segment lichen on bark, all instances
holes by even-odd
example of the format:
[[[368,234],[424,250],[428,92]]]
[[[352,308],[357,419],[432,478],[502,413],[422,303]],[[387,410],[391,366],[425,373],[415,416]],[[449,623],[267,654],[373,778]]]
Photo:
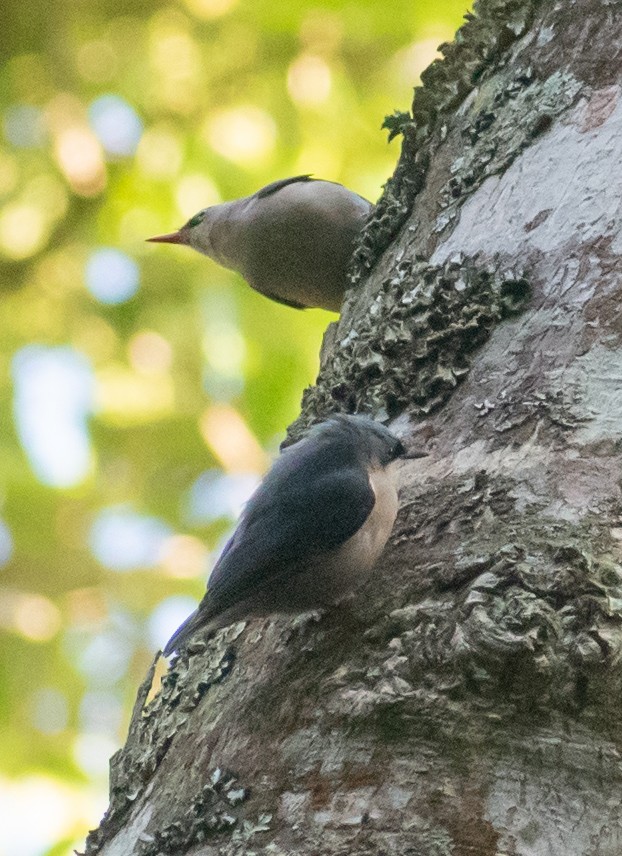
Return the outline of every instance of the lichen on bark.
[[[407,220],[417,195],[423,187],[431,157],[435,149],[445,138],[448,124],[466,98],[485,78],[487,73],[497,73],[514,42],[527,32],[541,0],[475,0],[472,13],[465,14],[466,22],[457,32],[454,41],[439,46],[444,59],[435,61],[421,74],[421,85],[415,88],[411,115],[403,112],[385,119],[384,127],[389,127],[391,138],[400,132],[404,138],[401,155],[394,174],[387,183],[380,199],[372,212],[354,254],[350,278],[355,285],[370,270]]]
[[[561,115],[573,102],[582,86],[571,73],[558,71],[542,80],[538,80],[532,68],[507,68],[480,86],[472,108],[458,123],[458,133],[469,142],[460,156],[450,166],[451,177],[439,191],[439,205],[443,210],[437,218],[434,231],[439,233],[454,221],[459,213],[459,207],[488,177],[503,172],[535,138],[547,130],[557,116]]]
[[[488,337],[496,324],[523,309],[529,298],[528,278],[515,272],[482,267],[469,260],[459,259],[437,266],[409,259],[399,263],[382,285],[365,315],[341,337],[336,340],[328,358],[323,364],[315,386],[308,389],[303,397],[301,417],[289,428],[289,439],[297,439],[313,420],[324,418],[334,412],[367,412],[382,421],[394,418],[406,408],[412,418],[425,416],[441,406],[467,373],[475,351]]]
[[[178,657],[162,679],[160,689],[149,704],[147,699],[152,687],[158,654],[138,694],[131,721],[126,745],[113,756],[110,763],[110,804],[100,826],[88,835],[85,856],[95,856],[103,843],[121,827],[136,800],[143,796],[149,781],[169,750],[175,738],[181,735],[192,711],[197,707],[210,688],[224,680],[233,667],[235,656],[233,644],[244,626],[236,623],[206,643],[198,639],[190,645],[183,656]],[[192,808],[183,812],[183,828],[190,826],[186,839],[207,834],[207,830],[219,831],[235,826],[236,818],[226,808],[226,792],[232,788],[224,788],[224,798],[220,797],[219,779],[199,788],[202,804],[201,816],[210,812],[209,820],[203,817],[191,823]],[[167,828],[143,841],[140,856],[151,856],[149,844],[159,848],[153,853],[169,853],[181,834],[180,827]]]

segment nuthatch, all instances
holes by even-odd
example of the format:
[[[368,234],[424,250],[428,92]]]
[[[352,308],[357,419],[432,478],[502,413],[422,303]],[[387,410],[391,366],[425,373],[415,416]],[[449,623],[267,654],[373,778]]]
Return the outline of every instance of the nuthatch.
[[[176,630],[163,651],[166,656],[183,647],[197,630],[214,631],[236,621],[278,613],[294,613],[332,606],[350,593],[367,579],[391,532],[398,511],[396,460],[402,457],[424,457],[422,453],[407,454],[401,442],[383,426],[364,416],[336,415],[314,427],[306,437],[282,453],[248,503],[236,529],[211,573],[207,592],[195,612]]]
[[[255,290],[276,301],[295,308],[322,308],[339,312],[348,283],[346,272],[354,247],[354,241],[372,207],[371,203],[337,183],[313,179],[308,175],[300,175],[271,183],[250,196],[206,208],[199,212],[176,232],[147,239],[153,242],[185,244],[208,256],[223,266],[241,274]]]

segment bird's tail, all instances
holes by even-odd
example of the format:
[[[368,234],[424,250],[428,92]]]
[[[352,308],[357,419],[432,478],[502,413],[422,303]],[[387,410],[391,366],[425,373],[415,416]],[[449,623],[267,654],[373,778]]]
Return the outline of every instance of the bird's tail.
[[[188,641],[193,636],[195,632],[209,624],[212,614],[204,608],[199,607],[185,620],[170,638],[163,650],[164,656],[169,656],[177,650],[180,650]]]

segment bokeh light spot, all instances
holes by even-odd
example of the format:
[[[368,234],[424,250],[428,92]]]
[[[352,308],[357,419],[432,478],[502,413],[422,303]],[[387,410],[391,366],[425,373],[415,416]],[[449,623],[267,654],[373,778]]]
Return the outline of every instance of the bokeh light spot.
[[[103,734],[113,738],[118,738],[123,719],[123,706],[117,695],[107,690],[90,690],[83,695],[79,710],[79,721],[85,732]]]
[[[187,19],[166,10],[154,17],[150,24],[150,57],[152,85],[157,98],[165,109],[181,113],[191,113],[197,107],[200,90],[199,86],[203,64],[203,58],[200,46],[188,30]]]
[[[33,106],[20,104],[8,108],[5,113],[3,123],[4,134],[8,142],[18,148],[30,148],[40,146],[45,139],[43,117],[40,109]]]
[[[180,181],[177,187],[176,198],[177,204],[183,217],[187,218],[203,208],[217,204],[222,201],[219,193],[214,183],[204,176],[199,174],[185,175]]]
[[[200,431],[206,443],[227,471],[244,473],[255,472],[261,473],[267,469],[269,461],[267,456],[242,416],[234,407],[219,403],[206,409],[200,419]]]
[[[138,266],[134,260],[119,250],[111,248],[105,248],[93,252],[87,262],[85,273],[86,284],[91,293],[101,302],[107,304],[117,304],[125,302],[135,294],[139,287],[140,275]]]
[[[69,707],[66,695],[57,689],[50,687],[40,687],[32,693],[30,700],[30,716],[33,726],[42,733],[51,735],[60,733],[67,727],[69,716]]]
[[[74,830],[76,822],[96,817],[83,784],[74,790],[57,778],[29,775],[16,781],[0,777],[0,804],[2,808],[2,822],[0,826],[0,852],[8,856],[41,856],[50,852],[51,842],[60,841]],[[35,823],[33,819],[32,806],[37,806]]]
[[[149,375],[158,375],[168,372],[172,365],[173,351],[170,343],[161,335],[152,331],[142,331],[135,334],[130,340],[128,347],[129,356],[132,367],[137,371]]]
[[[171,414],[174,407],[174,389],[172,377],[167,373],[139,373],[118,364],[111,364],[97,373],[97,382],[96,405],[98,415],[117,425],[130,425],[143,424]]]
[[[55,176],[48,174],[39,174],[25,185],[22,196],[25,201],[39,206],[44,211],[47,221],[54,222],[63,219],[67,212],[68,206],[68,194],[62,182]]]
[[[205,386],[210,395],[215,399],[226,400],[240,394],[244,386],[244,366],[246,358],[246,342],[235,320],[222,312],[206,315],[205,332],[202,342],[205,359]]]
[[[61,617],[58,608],[45,596],[35,593],[4,589],[0,601],[0,627],[10,630],[33,642],[47,642],[55,636],[61,625]]]
[[[46,57],[40,53],[20,53],[8,59],[12,42],[9,34],[15,32],[14,28],[10,26],[9,21],[5,19],[5,24],[4,28],[5,36],[3,44],[6,45],[8,62],[4,63],[3,74],[10,88],[16,95],[18,99],[22,99],[30,103],[40,103],[49,96],[53,86]]]
[[[0,246],[4,254],[8,257],[15,260],[21,260],[33,255],[43,248],[48,236],[48,231],[46,227],[46,219],[42,208],[34,204],[22,203],[16,203],[6,207],[0,215]]]
[[[276,126],[272,116],[255,106],[242,106],[217,112],[208,122],[207,129],[208,142],[216,152],[226,158],[241,165],[258,165],[265,161],[273,151],[276,143]]]
[[[240,375],[246,354],[246,344],[243,336],[236,324],[229,323],[223,319],[219,319],[207,330],[203,340],[203,350],[210,368],[220,374],[230,377],[236,377]]]
[[[13,551],[13,540],[10,529],[4,521],[0,520],[0,567],[8,563],[12,557]]]
[[[120,218],[118,225],[117,234],[122,236],[127,245],[138,243],[142,245],[147,235],[155,235],[160,225],[160,218],[154,210],[145,206],[135,205],[126,210]]]
[[[183,157],[182,141],[179,135],[173,128],[155,126],[146,130],[139,143],[137,151],[137,161],[142,172],[157,179],[170,179],[177,174],[182,165]]]
[[[73,756],[77,764],[86,774],[95,778],[108,778],[110,756],[118,749],[118,741],[104,735],[87,733],[80,735],[75,739],[73,747]]]
[[[108,605],[102,589],[95,587],[72,590],[66,594],[65,599],[69,622],[72,627],[83,630],[91,630],[101,628],[108,618]]]
[[[126,674],[133,653],[134,647],[127,634],[118,632],[114,627],[93,635],[87,642],[83,640],[76,654],[77,664],[80,673],[86,677],[92,686],[99,687],[107,687],[112,686]]]
[[[147,628],[149,642],[152,647],[162,648],[178,627],[194,610],[198,606],[198,601],[188,596],[179,595],[170,597],[160,602],[153,611],[148,621]]]
[[[237,4],[239,0],[185,0],[186,5],[190,12],[199,18],[206,20],[210,20],[222,17],[232,10]]]
[[[413,83],[419,80],[421,74],[435,59],[440,57],[438,46],[441,42],[451,38],[451,32],[439,32],[437,36],[419,40],[399,51],[395,56],[393,62],[394,72],[401,80],[404,87],[412,87]]]
[[[181,20],[165,14],[152,20],[152,35],[151,54],[154,67],[168,83],[175,81],[179,83],[193,78],[200,65],[200,58],[198,47],[184,25],[180,26]]]
[[[37,477],[44,483],[57,487],[69,487],[80,483],[90,471],[92,457],[86,421],[92,409],[93,395],[93,377],[90,365],[84,356],[70,348],[48,348],[31,344],[21,349],[13,359],[12,368],[14,387],[14,410],[19,437]]]
[[[320,57],[306,54],[297,58],[288,69],[287,78],[287,88],[293,100],[302,106],[316,106],[324,103],[330,95],[332,86],[332,76],[330,68],[324,59]]]
[[[324,54],[333,53],[339,49],[344,36],[345,18],[336,10],[331,10],[321,7],[316,7],[308,10],[304,16],[300,29],[300,42],[311,51],[320,51]]]
[[[203,335],[202,340],[202,349],[205,360],[203,376],[205,389],[212,399],[225,402],[237,397],[243,392],[245,381],[244,371],[247,363],[247,339],[241,332],[237,303],[230,289],[217,287],[204,291],[201,302]]]
[[[142,122],[131,105],[117,95],[108,94],[100,97],[91,103],[89,110],[89,118],[91,126],[105,150],[110,154],[118,156],[126,156],[134,153],[139,143],[143,129]]]
[[[113,571],[124,572],[155,566],[160,560],[165,542],[173,533],[169,526],[156,518],[137,513],[126,505],[106,509],[99,514],[91,529],[89,541],[92,552],[100,563]]]
[[[112,359],[118,345],[118,337],[114,327],[99,315],[93,314],[84,314],[80,316],[80,323],[77,327],[74,334],[74,343],[76,348],[90,357],[94,363],[107,362]],[[79,268],[77,272],[81,278],[82,272]]]
[[[91,130],[85,127],[77,126],[69,126],[60,130],[56,139],[55,153],[58,164],[73,190],[78,194],[84,196],[94,196],[101,192],[106,184],[106,175],[101,146],[98,140]]]
[[[37,642],[46,642],[53,638],[61,627],[61,617],[59,611],[49,599],[40,595],[31,594],[20,599],[17,604],[14,615],[15,629],[28,639]]]
[[[193,578],[199,576],[206,576],[209,568],[210,560],[210,553],[201,540],[193,536],[180,534],[172,536],[163,543],[161,565],[169,576],[176,578]]]
[[[260,479],[256,473],[238,473],[230,475],[224,474],[218,470],[208,470],[200,475],[191,485],[184,503],[185,507],[185,518],[190,525],[200,525],[209,524],[221,519],[236,520],[241,513],[245,504],[259,485]]]

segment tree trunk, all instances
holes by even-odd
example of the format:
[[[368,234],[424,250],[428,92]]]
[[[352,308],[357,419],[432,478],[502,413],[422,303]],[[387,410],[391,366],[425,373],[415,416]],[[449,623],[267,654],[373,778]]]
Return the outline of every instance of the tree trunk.
[[[143,709],[149,679],[138,701],[127,744],[112,760],[111,809],[87,843],[87,854],[156,856],[160,854],[307,854],[451,856],[620,856],[622,845],[620,690],[622,686],[622,520],[620,450],[622,439],[622,208],[622,7],[613,0],[479,0],[476,11],[415,93],[414,114],[390,117],[389,128],[404,135],[402,157],[356,253],[353,287],[340,322],[327,333],[317,386],[307,391],[292,437],[309,421],[337,409],[370,411],[430,450],[430,458],[405,465],[399,520],[375,577],[352,606],[358,624],[332,613],[318,621],[284,619],[233,626],[176,662],[155,699]]]

